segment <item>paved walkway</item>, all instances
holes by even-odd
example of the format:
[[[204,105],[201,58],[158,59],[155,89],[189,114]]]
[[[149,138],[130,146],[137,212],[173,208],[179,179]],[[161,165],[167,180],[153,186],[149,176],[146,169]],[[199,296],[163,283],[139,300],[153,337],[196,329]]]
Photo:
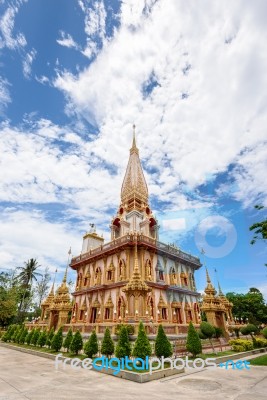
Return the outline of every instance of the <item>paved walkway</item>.
[[[80,369],[76,371],[67,366],[65,370],[61,369],[55,370],[53,360],[43,358],[2,347],[0,347],[0,400],[62,400],[77,400],[94,399],[101,400],[136,399],[140,400],[149,399],[210,400],[218,399],[253,400],[267,400],[267,367],[251,367],[251,370],[227,370],[219,368],[211,370],[206,368],[200,372],[191,373],[142,384],[135,383],[92,371]]]

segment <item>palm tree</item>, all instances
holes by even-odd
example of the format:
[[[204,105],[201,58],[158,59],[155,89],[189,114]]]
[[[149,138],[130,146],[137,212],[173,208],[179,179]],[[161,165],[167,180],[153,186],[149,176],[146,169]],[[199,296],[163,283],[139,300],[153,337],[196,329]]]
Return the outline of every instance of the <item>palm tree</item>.
[[[20,311],[21,311],[27,291],[31,288],[33,280],[36,281],[38,276],[42,276],[43,275],[35,271],[40,267],[40,266],[37,261],[37,260],[32,258],[26,262],[24,262],[25,266],[17,268],[22,271],[18,274],[17,279],[21,282],[23,289],[24,287],[23,296],[20,303],[19,310]]]

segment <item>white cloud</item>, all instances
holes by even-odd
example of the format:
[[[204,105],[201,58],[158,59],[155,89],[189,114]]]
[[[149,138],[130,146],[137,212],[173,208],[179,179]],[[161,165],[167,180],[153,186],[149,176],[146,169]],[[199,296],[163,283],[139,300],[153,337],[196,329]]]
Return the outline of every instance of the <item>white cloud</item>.
[[[242,150],[247,147],[251,149],[263,142],[266,137],[265,127],[267,122],[266,111],[267,102],[264,90],[267,80],[265,72],[267,67],[266,29],[261,16],[267,10],[263,3],[255,5],[241,2],[225,3],[207,2],[208,14],[205,7],[195,7],[195,2],[172,2],[123,2],[121,10],[121,26],[112,39],[106,42],[94,61],[88,68],[76,75],[64,71],[55,80],[55,86],[64,92],[68,101],[68,111],[80,114],[99,127],[101,133],[94,143],[94,154],[120,167],[128,154],[121,154],[121,149],[126,147],[130,141],[131,123],[137,123],[138,143],[147,166],[157,171],[150,179],[150,185],[156,193],[161,192],[162,199],[174,197],[180,180],[184,182],[192,189],[206,182],[207,177],[226,171],[230,163],[242,164]],[[144,85],[150,81],[152,74],[157,83],[151,93],[144,94]],[[254,196],[259,188],[255,183],[253,191]],[[266,197],[266,188],[261,187]],[[249,179],[247,173],[243,180]],[[112,143],[113,152],[109,151]]]
[[[174,219],[164,220],[162,221],[162,225],[164,230],[173,230],[171,231],[184,230],[186,227],[186,222],[184,218],[177,218],[179,219]]]
[[[0,47],[6,47],[13,50],[16,49],[25,47],[27,43],[25,36],[19,32],[15,37],[13,32],[15,23],[15,17],[19,10],[19,8],[23,2],[16,2],[15,5],[10,5],[0,19],[0,31],[2,38],[0,36]]]
[[[70,34],[66,33],[62,31],[60,31],[60,34],[61,38],[59,39],[57,39],[57,43],[62,46],[70,48],[78,49],[79,47]]]
[[[105,41],[106,27],[105,20],[106,22],[106,13],[104,1],[96,1],[91,4],[85,1],[80,0],[79,3],[80,6],[85,15],[84,21],[85,27],[85,32],[87,36],[86,45],[82,52],[86,57],[90,58],[96,54],[101,44]]]
[[[0,76],[0,115],[2,114],[5,108],[11,101],[10,92],[9,94],[8,85],[9,85],[8,81]]]
[[[79,254],[81,250],[81,242],[79,232],[65,223],[53,223],[46,220],[44,215],[36,210],[29,212],[11,209],[7,209],[1,213],[1,224],[2,228],[0,234],[0,262],[1,268],[13,268],[21,265],[22,263],[30,258],[37,258],[42,267],[48,266],[53,270],[56,265],[66,265],[67,259],[67,253],[71,244],[74,254]]]
[[[26,53],[25,57],[23,61],[23,74],[26,79],[29,79],[31,74],[32,64],[35,58],[37,53],[35,49],[32,49],[30,52]]]

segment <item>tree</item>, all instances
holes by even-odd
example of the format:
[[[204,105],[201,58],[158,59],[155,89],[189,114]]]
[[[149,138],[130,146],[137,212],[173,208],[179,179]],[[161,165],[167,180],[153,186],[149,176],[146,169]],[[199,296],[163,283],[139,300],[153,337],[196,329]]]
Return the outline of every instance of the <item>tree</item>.
[[[53,339],[54,333],[54,328],[51,328],[47,335],[46,345],[50,348],[51,347],[51,343]]]
[[[104,336],[101,347],[101,353],[106,356],[108,357],[114,353],[114,343],[112,339],[110,333],[110,331],[107,327],[104,334]]]
[[[34,333],[31,340],[31,344],[34,346],[38,345],[37,344],[37,342],[39,338],[40,333],[40,329],[38,328],[37,328]]]
[[[147,357],[145,356],[151,356],[152,352],[151,346],[148,338],[145,331],[142,321],[139,324],[138,335],[136,340],[134,346],[132,354],[134,357],[144,359]]]
[[[32,288],[32,283],[33,281],[37,281],[37,277],[42,275],[40,273],[36,272],[37,268],[41,267],[40,266],[37,261],[37,260],[32,258],[26,262],[24,262],[24,267],[21,267],[17,268],[21,271],[18,275],[17,278],[18,280],[22,285],[24,289],[22,298],[20,304],[19,308],[19,312],[21,312],[24,305],[24,302],[26,295],[30,293]]]
[[[215,353],[215,349],[211,339],[215,334],[216,333],[215,329],[212,325],[207,322],[204,321],[200,324],[200,328],[203,333],[209,340],[213,350],[213,353]]]
[[[198,353],[199,355],[202,351],[202,348],[201,341],[199,337],[197,332],[192,323],[192,321],[190,321],[188,329],[188,332],[186,346],[187,350],[193,355],[194,359]]]
[[[32,331],[29,331],[25,339],[25,342],[29,345],[30,345],[32,338],[32,337],[34,333],[34,329],[30,330]]]
[[[232,312],[238,319],[243,318],[243,320],[248,319],[248,322],[255,325],[259,325],[263,323],[267,323],[267,306],[265,302],[262,293],[258,289],[254,288],[250,288],[247,294],[243,294],[231,292],[226,294],[228,300],[233,303],[233,308]]]
[[[213,327],[215,331],[215,337],[217,338],[221,338],[219,337],[223,336],[223,329],[219,327],[215,326],[213,326]]]
[[[53,338],[51,342],[51,348],[55,351],[57,352],[58,351],[61,349],[63,342],[63,331],[62,327],[60,327],[57,332],[53,337]]]
[[[240,332],[244,335],[251,335],[251,336],[253,340],[253,334],[257,332],[258,330],[258,329],[255,325],[251,324],[248,324],[248,325],[241,327]]]
[[[24,344],[28,333],[28,331],[26,327],[25,326],[21,333],[19,337],[19,342],[20,344]]]
[[[78,354],[79,351],[82,350],[83,346],[83,342],[81,334],[79,330],[77,330],[74,335],[70,346],[70,351],[73,353]]]
[[[41,276],[41,280],[36,282],[36,286],[34,290],[37,299],[37,303],[39,310],[42,302],[46,296],[48,289],[49,289],[50,275],[48,268],[49,267],[46,267],[43,275]]]
[[[45,346],[47,338],[47,334],[46,331],[42,331],[39,337],[37,344],[39,346],[42,348],[44,346]]]
[[[14,320],[17,313],[17,305],[19,301],[21,290],[20,285],[15,281],[13,272],[1,272],[0,275],[0,326],[5,326],[10,324]]]
[[[264,242],[267,238],[267,221],[266,217],[263,221],[255,223],[249,228],[250,231],[254,231],[254,235],[252,241],[251,239],[251,243],[252,245],[256,243],[256,241],[260,240],[264,240]],[[261,205],[255,205],[255,209],[260,210],[264,209],[265,207]]]
[[[85,344],[84,347],[84,353],[90,358],[91,358],[98,353],[98,343],[97,336],[95,331],[93,331],[88,340]]]
[[[161,324],[160,324],[158,328],[158,330],[155,343],[155,353],[157,357],[170,357],[173,353],[172,345],[171,344],[167,337]]]
[[[70,345],[72,341],[73,337],[72,329],[70,327],[68,331],[68,332],[65,338],[63,343],[63,347],[66,348],[67,352],[69,351]]]
[[[118,358],[123,358],[127,356],[129,357],[131,354],[131,346],[130,344],[128,330],[126,326],[122,326],[122,327],[120,330],[119,340],[115,350],[115,356]]]

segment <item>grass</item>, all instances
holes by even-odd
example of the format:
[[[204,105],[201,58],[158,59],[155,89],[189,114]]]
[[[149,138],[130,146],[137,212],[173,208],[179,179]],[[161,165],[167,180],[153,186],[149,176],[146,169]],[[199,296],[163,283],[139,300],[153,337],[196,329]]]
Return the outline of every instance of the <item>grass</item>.
[[[267,366],[267,355],[264,355],[257,357],[253,359],[249,360],[251,365],[260,366]]]

